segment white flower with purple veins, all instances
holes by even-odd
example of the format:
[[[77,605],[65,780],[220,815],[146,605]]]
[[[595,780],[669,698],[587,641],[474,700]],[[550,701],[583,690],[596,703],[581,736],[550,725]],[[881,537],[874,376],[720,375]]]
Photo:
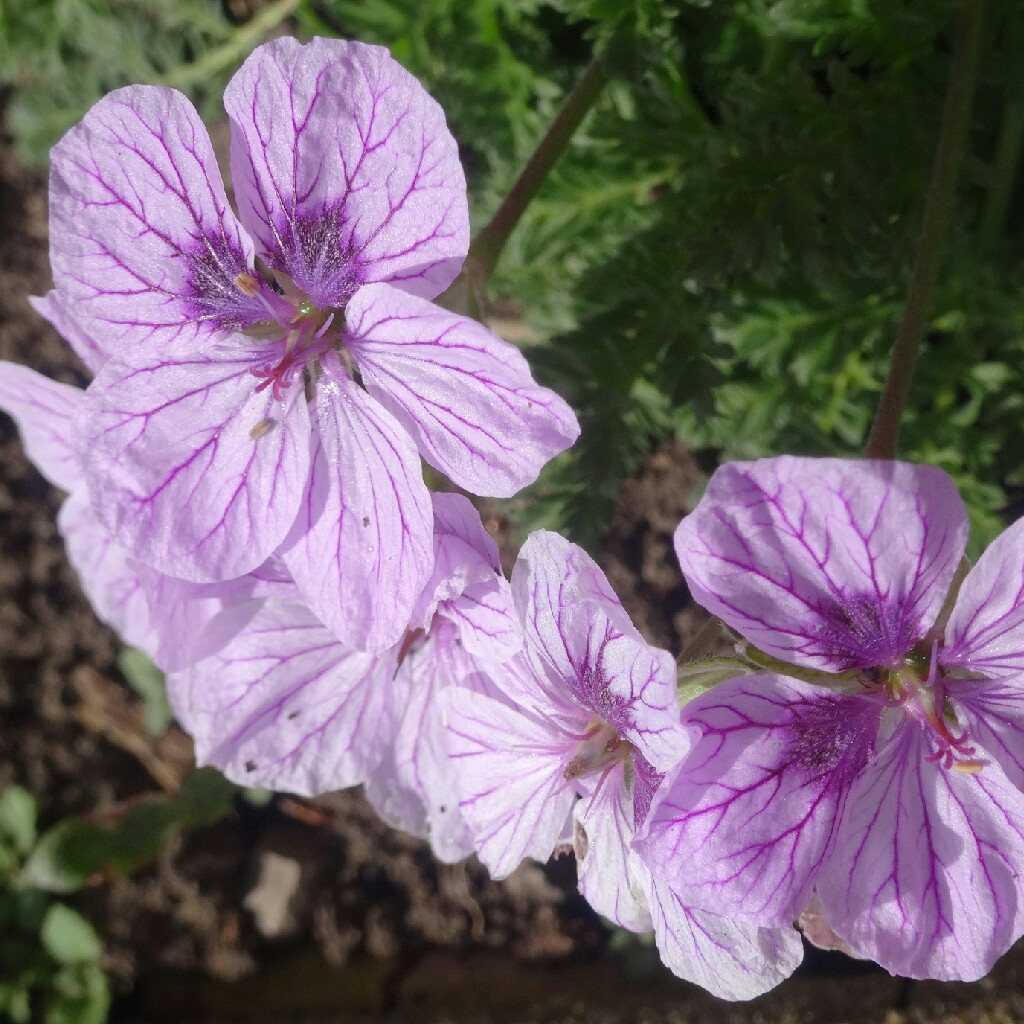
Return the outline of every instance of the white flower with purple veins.
[[[440,700],[448,725],[448,749],[462,812],[475,836],[477,853],[495,877],[505,877],[527,856],[546,861],[558,843],[572,837],[579,864],[580,889],[595,909],[632,931],[655,930],[659,951],[671,970],[725,998],[749,998],[774,986],[795,969],[802,952],[796,933],[756,927],[688,908],[666,887],[658,885],[631,847],[635,831],[642,826],[664,774],[675,767],[689,748],[675,695],[675,665],[670,655],[643,642],[600,570],[584,552],[556,534],[541,531],[531,535],[524,546],[512,576],[513,601],[527,644],[524,657],[508,664],[500,679],[503,699],[462,688],[445,691]]]
[[[198,763],[215,765],[236,782],[310,795],[366,782],[370,801],[391,824],[429,838],[438,857],[452,862],[471,852],[472,844],[453,794],[436,694],[453,685],[489,689],[487,674],[520,651],[521,640],[512,614],[507,582],[500,576],[497,550],[468,499],[456,494],[433,494],[435,568],[397,645],[382,653],[357,652],[343,645],[300,600],[271,600],[233,603],[211,624],[203,643],[217,653],[168,678],[168,693],[177,716],[195,740]]]
[[[241,577],[279,549],[294,579],[319,617],[353,648],[383,650],[396,642],[431,569],[431,508],[419,457],[471,492],[506,497],[533,480],[543,464],[574,441],[579,427],[564,401],[534,383],[520,353],[476,323],[428,302],[454,280],[469,245],[465,185],[456,147],[439,106],[383,48],[342,41],[278,39],[256,50],[230,82],[225,97],[232,132],[231,163],[238,214],[231,211],[206,130],[186,98],[172,89],[137,86],[118,90],[101,101],[54,147],[51,180],[51,257],[56,287],[50,303],[110,356],[92,386],[79,425],[89,490],[99,518],[138,559],[167,574],[199,582]]]
[[[839,939],[896,974],[943,979],[977,979],[1024,931],[1021,870],[1024,852],[1024,523],[1012,526],[982,555],[943,614],[965,550],[968,520],[953,483],[937,468],[890,462],[782,458],[721,467],[697,508],[677,528],[676,550],[693,597],[767,655],[792,663],[793,674],[750,675],[723,683],[686,706],[685,719],[700,735],[653,818],[641,852],[684,901],[764,925],[785,925],[812,903]]]

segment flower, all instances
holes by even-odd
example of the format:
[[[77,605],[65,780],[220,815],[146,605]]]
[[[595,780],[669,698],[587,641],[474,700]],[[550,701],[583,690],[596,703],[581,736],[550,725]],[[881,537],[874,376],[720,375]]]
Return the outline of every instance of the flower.
[[[543,463],[573,442],[579,427],[565,402],[534,383],[520,353],[479,325],[428,302],[453,282],[468,246],[464,176],[440,107],[382,48],[342,41],[278,39],[255,50],[229,84],[225,97],[232,133],[231,160],[238,214],[231,211],[206,130],[185,97],[171,89],[135,86],[105,96],[54,148],[51,178],[51,258],[56,286],[47,312],[72,340],[89,338],[109,356],[90,388],[77,424],[89,493],[99,519],[135,558],[161,572],[201,583],[242,576],[278,550],[315,613],[352,648],[381,651],[395,644],[431,569],[431,508],[419,457],[473,492],[507,497],[533,479]]]
[[[1020,871],[1024,841],[1024,523],[1011,527],[988,549],[960,587],[947,622],[942,614],[963,557],[967,531],[966,513],[951,480],[937,468],[900,463],[782,458],[722,466],[695,511],[680,524],[674,540],[693,597],[767,655],[792,663],[765,674],[731,679],[686,705],[685,719],[697,738],[638,845],[653,869],[684,901],[764,925],[785,925],[811,905],[837,939],[897,974],[966,981],[980,977],[1024,930]]]
[[[643,824],[664,774],[674,768],[688,749],[687,733],[681,725],[675,692],[675,667],[671,656],[644,643],[599,569],[584,552],[555,534],[540,530],[526,541],[512,575],[513,600],[525,639],[525,654],[494,675],[497,695],[453,687],[439,698],[448,725],[448,752],[463,815],[475,837],[477,853],[496,878],[508,875],[527,856],[545,860],[571,833],[578,860],[580,890],[597,911],[635,932],[654,929],[660,953],[671,970],[725,998],[750,998],[783,980],[799,962],[802,950],[796,933],[760,928],[687,907],[672,891],[657,882],[631,848],[635,830]]]
[[[168,694],[179,721],[195,740],[198,763],[213,764],[238,783],[312,795],[365,782],[369,800],[389,823],[429,839],[438,858],[454,861],[471,852],[472,845],[452,792],[436,695],[449,687],[488,688],[486,673],[517,653],[522,643],[512,617],[507,583],[500,575],[497,550],[468,499],[456,494],[433,494],[435,569],[418,600],[413,618],[403,623],[403,639],[387,651],[374,654],[347,649],[299,599],[275,599],[232,603],[210,625],[203,645],[215,653],[168,677]]]

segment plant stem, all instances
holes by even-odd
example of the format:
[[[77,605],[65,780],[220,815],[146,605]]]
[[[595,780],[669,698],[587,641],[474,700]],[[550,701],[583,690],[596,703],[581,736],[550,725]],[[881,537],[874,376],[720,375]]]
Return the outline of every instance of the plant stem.
[[[983,209],[978,237],[978,250],[984,256],[989,255],[997,241],[1003,226],[1017,176],[1024,139],[1024,69],[1016,65],[1006,85],[1007,100],[992,168],[992,179]],[[1005,51],[1009,54],[1018,54],[1022,42],[1021,19],[1014,13],[1009,18]]]
[[[508,238],[536,192],[567,147],[572,136],[597,99],[606,80],[605,74],[599,58],[594,58],[570,93],[509,192],[490,221],[471,243],[465,266],[472,290],[478,298],[482,296]]]
[[[723,635],[723,624],[718,618],[710,617],[686,645],[677,659],[677,664],[684,668],[688,663],[704,659],[715,650]]]
[[[184,89],[229,65],[240,63],[240,58],[246,57],[256,43],[275,28],[297,8],[302,0],[276,0],[258,13],[235,31],[227,42],[203,55],[199,60],[176,69],[157,80],[154,84]]]
[[[973,95],[984,0],[964,0],[958,18],[949,78],[942,114],[939,136],[924,208],[920,235],[902,317],[892,351],[890,366],[866,448],[867,458],[894,459],[899,425],[923,335],[927,326],[929,310],[951,217],[958,174]]]

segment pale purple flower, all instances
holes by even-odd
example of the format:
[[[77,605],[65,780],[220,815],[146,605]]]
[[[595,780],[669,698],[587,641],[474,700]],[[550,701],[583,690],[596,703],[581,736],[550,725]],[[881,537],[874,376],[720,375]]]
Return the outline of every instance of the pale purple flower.
[[[496,548],[468,500],[458,494],[433,494],[435,567],[398,644],[382,653],[355,652],[341,643],[301,601],[273,599],[233,603],[210,626],[204,643],[215,654],[168,678],[168,693],[180,723],[194,736],[198,763],[215,765],[236,782],[311,795],[365,782],[369,799],[391,824],[429,838],[438,857],[451,862],[473,849],[453,794],[436,694],[453,685],[487,689],[486,672],[516,655],[522,643],[511,612],[508,585],[501,577]]]
[[[26,367],[0,361],[0,408],[17,422],[28,457],[52,484],[69,493],[58,514],[57,527],[64,540],[68,557],[97,616],[117,631],[126,642],[143,650],[164,670],[177,669],[199,654],[196,641],[214,615],[230,600],[257,594],[280,593],[292,584],[272,580],[273,560],[246,577],[223,584],[197,584],[167,577],[133,560],[96,517],[87,494],[73,426],[84,396],[80,389],[56,382]]]
[[[206,131],[187,99],[169,88],[131,87],[107,95],[54,148],[51,181],[51,255],[56,288],[44,311],[72,341],[97,338],[109,359],[99,371],[79,423],[90,494],[99,519],[134,556],[161,572],[202,583],[242,576],[278,550],[312,610],[350,647],[381,651],[396,643],[431,569],[431,513],[420,457],[474,493],[509,496],[532,480],[545,462],[574,441],[579,427],[565,403],[534,383],[520,353],[479,325],[428,302],[453,282],[468,248],[465,180],[442,111],[415,80],[381,48],[343,41],[278,39],[256,50],[230,82],[225,99],[232,130],[231,163],[238,214],[232,213]]]
[[[670,890],[657,884],[631,847],[634,832],[647,815],[662,776],[679,762],[689,746],[675,697],[675,666],[668,653],[649,647],[634,628],[600,570],[584,552],[555,534],[540,531],[527,539],[512,576],[513,596],[526,641],[525,654],[494,675],[501,696],[452,688],[440,698],[448,726],[448,750],[464,816],[474,834],[478,854],[495,877],[505,877],[527,856],[543,860],[571,834],[578,858],[580,890],[596,909],[628,929],[655,930],[659,948],[670,969],[726,998],[749,998],[783,980],[801,959],[796,935],[752,926],[686,908]]]
[[[837,940],[897,974],[963,980],[979,978],[1024,930],[1020,868],[1024,852],[1024,523],[1009,528],[985,553],[961,586],[947,623],[939,618],[964,553],[968,521],[952,481],[937,468],[899,463],[782,458],[725,466],[715,474],[702,501],[677,530],[675,548],[694,597],[763,652],[793,663],[793,677],[773,673],[732,679],[686,705],[685,719],[699,737],[652,819],[640,849],[656,874],[687,902],[762,925],[785,925],[811,906]]]

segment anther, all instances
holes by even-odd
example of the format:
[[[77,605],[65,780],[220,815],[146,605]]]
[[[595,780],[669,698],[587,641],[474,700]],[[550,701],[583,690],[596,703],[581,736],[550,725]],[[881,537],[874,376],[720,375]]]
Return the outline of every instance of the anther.
[[[264,418],[258,422],[250,429],[249,434],[253,440],[257,440],[263,437],[271,431],[275,425],[275,420],[268,418]]]
[[[234,280],[235,285],[248,297],[256,297],[260,292],[260,287],[259,282],[255,276],[247,272],[244,272],[237,275]]]

